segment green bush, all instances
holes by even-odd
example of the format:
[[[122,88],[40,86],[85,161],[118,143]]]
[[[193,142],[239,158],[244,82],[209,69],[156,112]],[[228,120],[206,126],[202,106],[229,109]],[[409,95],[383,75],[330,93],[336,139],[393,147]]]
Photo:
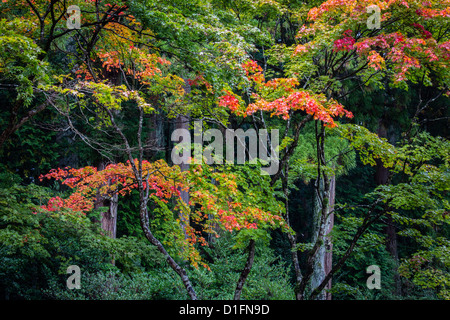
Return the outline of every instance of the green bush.
[[[204,249],[208,257],[213,260],[209,265],[211,271],[204,269],[192,270],[192,274],[191,278],[200,299],[233,299],[235,290],[241,271],[246,263],[247,255],[245,250],[233,248],[235,242],[232,241],[230,236],[221,236],[210,248]],[[243,289],[241,299],[252,300],[275,300],[294,299],[295,297],[286,266],[276,257],[271,249],[258,242],[257,244],[254,263]]]
[[[137,273],[124,274],[116,268],[111,268],[110,270],[93,273],[85,272],[81,273],[80,289],[76,289],[68,290],[62,283],[62,281],[51,281],[48,289],[43,291],[44,295],[49,299],[68,300],[159,300],[168,299],[172,300],[185,298],[185,290],[179,280],[170,269],[161,269],[154,272]]]
[[[43,212],[39,211],[38,207],[46,202],[51,195],[49,190],[32,184],[27,186],[21,186],[14,175],[2,174],[0,178],[0,299],[38,299],[45,298],[43,291],[49,289],[51,284],[59,283],[65,285],[67,277],[66,270],[69,265],[78,265],[86,274],[93,275],[107,272],[111,269],[113,261],[117,266],[117,270],[126,273],[147,271],[163,262],[163,258],[155,248],[145,241],[132,237],[122,237],[118,239],[111,239],[100,234],[100,225],[91,221],[89,217],[65,211]],[[8,185],[7,181],[13,182]]]

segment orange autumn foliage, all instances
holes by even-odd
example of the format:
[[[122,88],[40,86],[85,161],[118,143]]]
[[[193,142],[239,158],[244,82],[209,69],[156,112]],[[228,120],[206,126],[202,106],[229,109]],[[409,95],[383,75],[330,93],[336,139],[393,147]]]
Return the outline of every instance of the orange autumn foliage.
[[[162,159],[152,163],[147,161],[141,163],[144,189],[149,188],[149,196],[164,204],[172,205],[173,214],[171,219],[181,227],[181,223],[177,212],[187,213],[190,223],[184,226],[187,238],[179,237],[176,243],[171,242],[166,245],[173,246],[196,267],[200,264],[207,268],[206,264],[202,262],[199,253],[195,247],[196,244],[204,246],[208,245],[204,235],[209,234],[219,237],[218,228],[231,232],[244,229],[275,228],[280,227],[287,232],[289,228],[281,217],[280,212],[272,213],[242,200],[245,198],[236,183],[236,177],[232,174],[210,171],[210,168],[203,169],[201,165],[193,166],[190,171],[181,172],[178,166],[169,166]],[[95,200],[98,194],[109,195],[117,194],[123,196],[138,188],[138,184],[131,164],[128,160],[127,163],[116,163],[107,165],[102,171],[90,166],[77,169],[72,168],[52,169],[49,173],[40,176],[40,180],[49,179],[55,179],[75,191],[66,199],[56,197],[49,200],[41,209],[48,212],[69,209],[75,214],[84,214],[93,209]],[[181,200],[180,190],[187,190],[191,196],[188,205]],[[135,159],[135,166],[139,168],[139,163]],[[211,179],[216,180],[215,184],[211,183]]]
[[[254,101],[245,106],[243,106],[231,91],[225,91],[223,95],[219,98],[219,106],[226,107],[234,113],[245,117],[253,114],[258,111],[266,111],[271,113],[271,116],[280,116],[285,120],[289,119],[291,112],[298,111],[302,111],[309,115],[313,115],[314,119],[323,121],[326,126],[331,127],[337,126],[333,118],[341,116],[352,118],[353,114],[336,101],[332,99],[326,99],[325,95],[311,93],[311,92],[297,88],[300,82],[295,78],[277,78],[266,81],[262,72],[262,69],[255,61],[249,60],[241,65],[244,70],[248,80],[253,83],[255,91],[251,96]]]

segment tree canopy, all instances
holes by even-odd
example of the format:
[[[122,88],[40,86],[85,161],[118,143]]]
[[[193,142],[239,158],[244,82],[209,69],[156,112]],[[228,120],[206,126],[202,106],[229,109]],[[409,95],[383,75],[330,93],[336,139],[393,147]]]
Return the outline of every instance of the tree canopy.
[[[244,299],[449,299],[449,159],[448,122],[450,46],[450,1],[312,1],[268,0],[124,1],[3,0],[0,4],[0,169],[0,293],[4,299]],[[67,267],[77,264],[88,281],[79,289],[66,289]],[[370,265],[381,269],[381,287],[369,287],[366,270]],[[277,169],[262,174],[268,162]],[[217,158],[225,153],[227,162]]]

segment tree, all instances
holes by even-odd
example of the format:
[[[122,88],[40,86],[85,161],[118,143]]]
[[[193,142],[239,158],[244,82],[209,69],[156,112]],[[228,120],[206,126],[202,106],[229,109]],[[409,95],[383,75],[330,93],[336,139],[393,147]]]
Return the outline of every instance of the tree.
[[[331,280],[383,222],[388,225],[389,248],[400,265],[399,273],[425,289],[424,279],[433,279],[433,287],[440,297],[447,297],[444,252],[447,208],[445,182],[448,162],[445,154],[435,149],[441,139],[427,134],[427,124],[444,120],[449,78],[448,1],[314,1],[307,4],[288,1],[235,1],[197,0],[188,6],[182,1],[82,1],[80,30],[66,28],[67,3],[63,1],[6,1],[1,4],[2,15],[10,14],[15,17],[1,20],[2,35],[0,40],[6,49],[0,56],[0,87],[8,90],[5,103],[8,113],[1,120],[0,147],[32,117],[51,106],[61,117],[61,128],[76,136],[94,151],[80,168],[55,169],[41,178],[55,178],[72,191],[71,196],[56,195],[41,209],[48,212],[69,212],[78,217],[99,207],[110,207],[103,215],[104,232],[114,236],[117,198],[135,191],[140,226],[146,239],[158,249],[172,269],[179,275],[190,297],[198,298],[186,265],[207,267],[204,249],[215,236],[231,233],[238,249],[246,249],[248,254],[236,286],[234,298],[239,299],[252,270],[258,246],[267,247],[268,238],[280,227],[292,261],[297,299],[330,299]],[[279,148],[267,149],[266,156],[280,154],[278,171],[269,176],[259,176],[260,163],[241,166],[212,164],[205,161],[180,168],[170,162],[171,141],[159,133],[179,127],[191,130],[190,120],[218,130],[254,128],[259,136],[268,129],[277,128],[282,133]],[[341,178],[356,166],[374,166],[378,185],[350,203],[337,197]],[[400,246],[402,239],[409,236],[417,242],[417,247],[428,243],[433,249],[427,254],[422,250],[413,252]],[[298,189],[311,191],[307,200],[311,204],[304,214],[296,205],[295,193]],[[371,28],[368,5],[376,5],[381,10],[379,30]],[[305,237],[295,224],[302,212],[311,223]],[[399,228],[404,222],[419,228],[405,228],[398,239],[393,226]],[[382,129],[392,127],[394,122],[401,124],[394,135],[384,134]],[[423,200],[414,203],[408,192]],[[430,149],[427,153],[421,147],[421,142]]]
[[[301,130],[308,121],[316,120],[317,173],[319,177],[316,184],[316,193],[319,200],[317,207],[322,208],[321,219],[318,228],[319,232],[308,255],[305,273],[301,275],[296,256],[294,260],[298,286],[297,297],[301,300],[313,272],[318,250],[324,241],[330,194],[330,176],[326,169],[327,161],[324,156],[325,127],[336,127],[333,117],[344,115],[350,118],[354,115],[336,101],[351,93],[345,88],[349,80],[355,79],[364,86],[384,88],[386,79],[394,87],[408,88],[408,81],[415,83],[420,82],[421,86],[433,85],[439,88],[439,94],[424,103],[421,98],[419,105],[424,109],[439,96],[447,91],[448,39],[445,32],[448,9],[445,4],[439,2],[415,3],[398,2],[378,3],[385,13],[381,18],[382,30],[368,29],[366,8],[369,4],[354,1],[338,2],[330,0],[310,9],[306,21],[297,34],[297,44],[289,46],[282,44],[272,48],[272,63],[283,63],[286,78],[276,78],[266,81],[261,67],[251,61],[243,65],[247,79],[241,87],[255,90],[246,101],[239,100],[237,96],[229,92],[219,100],[219,104],[244,117],[260,112],[260,121],[264,123],[262,111],[287,119],[285,140],[290,138],[290,143],[281,158],[279,172],[271,178],[274,184],[284,173],[286,179],[289,159],[297,146]],[[434,21],[434,34],[416,22]],[[312,298],[316,297],[325,285],[323,281],[312,293]],[[291,125],[294,129],[293,136],[288,136]],[[411,26],[416,26],[415,32],[410,34]],[[367,229],[370,224],[365,225],[358,233]],[[303,118],[297,118],[299,114],[306,114]],[[295,242],[291,240],[291,245],[295,249]],[[328,275],[335,272],[334,267]],[[388,152],[390,146],[386,146]]]

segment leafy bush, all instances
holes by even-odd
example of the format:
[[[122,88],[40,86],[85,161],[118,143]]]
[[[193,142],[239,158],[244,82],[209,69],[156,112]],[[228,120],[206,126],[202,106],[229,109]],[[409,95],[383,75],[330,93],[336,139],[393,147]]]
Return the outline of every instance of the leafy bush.
[[[87,216],[74,214],[69,211],[40,212],[39,207],[52,195],[49,190],[32,184],[24,187],[18,183],[17,177],[7,174],[2,174],[0,178],[0,296],[7,299],[40,299],[44,297],[42,293],[56,282],[64,284],[68,276],[66,272],[68,265],[79,265],[85,274],[93,275],[110,270],[113,262],[125,273],[146,271],[163,262],[162,257],[156,249],[145,241],[132,237],[122,237],[118,239],[112,239],[101,235],[99,223],[93,223]],[[7,180],[13,182],[8,186]]]
[[[177,275],[165,263],[156,265],[144,272],[140,271],[124,272],[118,268],[112,266],[108,269],[96,272],[82,271],[81,276],[81,288],[77,290],[68,290],[65,285],[66,276],[62,275],[49,281],[48,289],[43,290],[44,297],[51,299],[109,300],[130,300],[189,299]],[[232,299],[238,278],[246,258],[241,249],[232,249],[232,240],[223,238],[216,242],[214,247],[207,249],[209,256],[213,258],[214,262],[209,264],[211,271],[204,268],[195,269],[191,267],[188,270],[199,299]],[[273,299],[279,300],[284,299],[293,299],[294,295],[285,266],[266,248],[260,247],[257,251],[254,265],[242,293],[242,299],[260,299],[264,300]]]
[[[205,249],[209,258],[213,260],[209,265],[211,271],[204,269],[193,270],[191,277],[200,299],[233,299],[235,289],[240,273],[246,262],[247,255],[245,250],[234,248],[235,242],[230,239],[230,236],[222,236],[209,248]],[[274,254],[272,250],[258,242],[253,266],[242,291],[241,299],[256,300],[276,300],[293,299],[295,298],[293,289],[286,266]]]
[[[185,290],[177,277],[168,268],[164,270],[161,269],[156,271],[125,274],[121,272],[116,268],[111,268],[110,270],[93,273],[87,272],[82,272],[81,277],[81,289],[68,290],[65,286],[62,281],[51,281],[49,285],[49,289],[44,290],[44,295],[50,299],[73,300],[155,300],[169,299],[171,300],[185,298]]]

